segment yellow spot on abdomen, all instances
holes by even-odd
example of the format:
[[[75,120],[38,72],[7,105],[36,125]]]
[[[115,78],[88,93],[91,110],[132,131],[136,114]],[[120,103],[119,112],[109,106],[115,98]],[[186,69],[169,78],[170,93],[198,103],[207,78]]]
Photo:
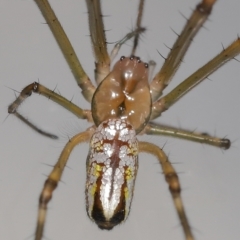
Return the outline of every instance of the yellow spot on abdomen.
[[[127,187],[124,188],[124,194],[126,200],[129,196],[129,191]]]
[[[93,174],[95,175],[93,176],[99,177],[100,175],[101,170],[102,172],[102,166],[98,164],[96,164],[94,168]]]
[[[91,187],[91,188],[90,192],[93,197],[95,193],[97,188],[97,184],[95,182]]]
[[[125,171],[125,178],[126,180],[130,180],[132,177],[132,170],[128,167]]]

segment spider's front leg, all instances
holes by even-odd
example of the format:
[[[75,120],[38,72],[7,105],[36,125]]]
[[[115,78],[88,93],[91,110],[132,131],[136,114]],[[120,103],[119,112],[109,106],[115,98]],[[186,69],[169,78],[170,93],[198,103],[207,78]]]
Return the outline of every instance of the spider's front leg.
[[[212,10],[212,8],[216,0],[204,0],[198,4],[192,14],[188,20],[181,33],[178,37],[164,63],[160,70],[153,79],[150,85],[152,100],[155,101],[161,96],[162,92],[168,85],[178,69],[193,39],[208,18]]]
[[[181,33],[178,37],[169,54],[165,60],[165,62],[150,84],[150,89],[153,102],[152,109],[151,119],[157,118],[161,113],[167,109],[181,97],[189,91],[198,84],[204,80],[211,74],[228,61],[232,59],[240,53],[240,40],[239,38],[228,47],[225,49],[218,55],[194,73],[180,84],[173,90],[162,98],[158,99],[161,96],[162,92],[168,85],[178,69],[193,39],[208,18],[211,13],[214,3],[215,5],[216,0],[202,0],[196,7],[186,24]]]
[[[87,110],[84,110],[80,108],[76,105],[71,102],[67,99],[51,90],[40,84],[36,82],[30,84],[23,89],[19,95],[8,108],[8,112],[9,114],[13,114],[22,121],[34,130],[43,135],[51,138],[55,139],[58,137],[54,135],[44,131],[40,129],[19,113],[18,110],[19,106],[29,97],[30,97],[32,93],[37,93],[50,99],[66,109],[75,115],[79,118],[84,119],[88,119],[88,121],[92,122],[92,120],[91,111]]]
[[[240,53],[240,38],[239,38],[235,41],[215,57],[206,64],[191,75],[169,93],[163,97],[153,103],[152,110],[151,119],[155,119],[156,118],[164,111],[170,107],[183,96],[200,83],[224,64],[235,57]]]
[[[39,199],[38,216],[37,221],[37,225],[35,235],[35,240],[41,240],[43,236],[43,234],[45,222],[47,210],[47,205],[50,200],[51,200],[53,192],[56,188],[61,178],[64,169],[67,163],[70,154],[75,146],[78,144],[88,141],[91,137],[95,128],[91,127],[86,131],[78,134],[71,138],[63,150],[57,162],[52,171],[45,182],[44,186]]]
[[[50,5],[48,1],[46,0],[35,0],[35,1],[52,32],[65,58],[72,72],[77,83],[82,90],[82,93],[85,98],[88,102],[91,102],[92,97],[95,90],[95,88],[88,76],[82,67],[80,62],[67,36]]]

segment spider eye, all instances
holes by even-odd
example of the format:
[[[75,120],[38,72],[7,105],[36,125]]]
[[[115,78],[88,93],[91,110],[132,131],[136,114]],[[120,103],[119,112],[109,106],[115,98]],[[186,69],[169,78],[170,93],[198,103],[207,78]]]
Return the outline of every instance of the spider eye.
[[[100,228],[105,229],[111,229],[116,225],[123,221],[127,218],[129,212],[133,194],[133,191],[138,164],[138,144],[135,131],[132,127],[126,120],[114,119],[110,119],[99,125],[92,137],[90,144],[90,149],[87,161],[87,176],[86,191],[87,211],[90,218],[97,223]]]
[[[120,59],[121,62],[124,58],[125,60],[125,56],[122,56]]]

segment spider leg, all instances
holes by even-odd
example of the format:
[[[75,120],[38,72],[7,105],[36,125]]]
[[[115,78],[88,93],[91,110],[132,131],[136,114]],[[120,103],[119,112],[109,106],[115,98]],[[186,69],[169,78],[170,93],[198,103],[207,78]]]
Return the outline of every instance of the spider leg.
[[[117,42],[111,52],[110,57],[110,58],[112,62],[118,53],[122,45],[126,43],[127,41],[133,37],[139,36],[139,34],[143,33],[146,29],[143,27],[139,27],[141,28],[136,28],[136,29],[126,34],[121,40]],[[130,55],[134,55],[133,53]]]
[[[100,1],[96,0],[93,1],[87,0],[87,6],[88,10],[89,22],[90,35],[94,52],[96,69],[95,70],[95,78],[98,85],[109,73],[110,71],[110,64],[111,62],[117,54],[123,44],[128,40],[134,36],[134,42],[132,51],[130,55],[134,55],[138,44],[140,34],[145,31],[145,28],[141,27],[141,23],[143,10],[144,0],[140,0],[139,4],[137,21],[136,22],[136,29],[129,33],[121,40],[115,45],[110,55],[108,54],[104,26],[102,17],[103,15],[101,9],[101,5]]]
[[[45,220],[46,219],[47,207],[48,202],[51,200],[53,192],[56,189],[57,185],[61,178],[64,169],[66,165],[71,152],[76,145],[90,140],[94,130],[93,126],[86,131],[78,134],[71,138],[64,148],[56,164],[46,180],[42,191],[40,195],[39,202],[38,213],[36,230],[35,235],[35,240],[41,240],[43,235]]]
[[[29,127],[33,129],[35,131],[44,136],[54,139],[58,139],[58,136],[51,133],[45,131],[39,128],[34,124],[31,122],[26,118],[22,115],[16,111],[13,114],[19,119],[23,122]]]
[[[95,90],[94,86],[82,67],[80,62],[66,34],[57,18],[48,1],[46,0],[35,0],[35,1],[39,8],[42,14],[50,28],[68,64],[74,76],[77,83],[82,90],[82,93],[85,98],[88,102],[91,102],[92,97]]]
[[[151,119],[155,119],[157,117],[164,111],[167,109],[198,84],[202,82],[204,80],[211,74],[228,61],[232,59],[240,53],[240,38],[239,38],[235,41],[214,58],[186,79],[176,87],[169,93],[163,97],[153,103],[152,108]]]
[[[95,57],[95,67],[96,65],[95,74],[95,78],[98,85],[109,73],[110,71],[110,58],[107,49],[107,44],[105,34],[104,26],[102,16],[103,18],[103,15],[101,9],[101,4],[99,0],[87,0],[88,15],[89,21],[89,28],[92,45]]]
[[[142,16],[143,14],[144,4],[144,0],[141,0],[139,1],[138,14],[136,22],[136,30],[144,29],[145,31],[145,29],[141,27]],[[139,33],[135,35],[133,43],[133,47],[132,50],[131,55],[135,55],[136,49],[138,45],[139,39],[139,35],[140,37]]]
[[[146,134],[151,135],[163,135],[172,137],[179,138],[192,141],[206,144],[226,149],[230,148],[231,143],[229,139],[212,137],[207,134],[204,134],[196,133],[185,130],[175,128],[161,125],[153,123],[148,123],[143,132]]]
[[[157,146],[151,143],[145,142],[139,142],[139,152],[144,152],[152,154],[156,156],[160,163],[164,174],[165,175],[165,179],[169,185],[169,189],[171,193],[173,200],[175,206],[182,226],[183,228],[186,240],[192,240],[194,239],[184,208],[182,200],[180,193],[181,192],[180,183],[176,172],[163,151]]]
[[[159,72],[155,76],[150,84],[150,89],[153,101],[157,100],[161,96],[162,92],[168,85],[178,69],[194,37],[198,32],[208,18],[211,12],[212,7],[216,0],[204,0],[199,4],[197,5],[190,18],[188,19],[186,24],[180,35],[178,37],[163,65]]]
[[[111,62],[115,58],[119,51],[122,45],[126,42],[133,37],[134,37],[133,43],[133,47],[131,53],[132,56],[134,56],[138,45],[139,39],[140,34],[144,32],[147,29],[143,27],[142,28],[141,24],[143,12],[144,6],[144,0],[140,0],[139,2],[138,13],[137,17],[135,30],[132,31],[126,34],[121,40],[117,42],[111,52],[110,56]]]
[[[41,130],[20,114],[17,111],[18,108],[22,103],[24,101],[30,96],[31,96],[32,92],[37,93],[50,99],[60,105],[66,109],[71,112],[79,118],[83,119],[87,119],[91,122],[92,122],[91,111],[87,110],[84,110],[80,108],[62,96],[36,82],[34,82],[23,89],[20,94],[13,103],[9,105],[8,109],[8,113],[13,114],[29,126],[34,130],[43,135],[46,136],[53,138],[57,138],[56,136],[45,132]]]

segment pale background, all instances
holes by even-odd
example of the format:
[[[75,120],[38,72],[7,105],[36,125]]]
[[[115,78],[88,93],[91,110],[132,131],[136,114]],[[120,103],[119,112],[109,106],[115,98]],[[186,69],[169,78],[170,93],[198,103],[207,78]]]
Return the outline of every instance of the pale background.
[[[56,87],[61,94],[82,107],[89,108],[89,104],[80,96],[80,92],[63,57],[58,48],[35,3],[31,0],[0,0],[0,236],[1,240],[14,240],[33,239],[37,210],[38,198],[47,174],[52,170],[48,165],[54,165],[69,136],[85,129],[87,124],[45,98],[34,95],[21,106],[20,112],[42,128],[61,136],[59,141],[53,141],[38,135],[13,116],[7,117],[7,107],[15,98],[12,88],[19,91],[28,84],[38,80],[52,90]],[[147,136],[143,139],[163,146],[178,172],[183,190],[182,194],[187,213],[196,239],[238,240],[240,235],[240,129],[239,125],[240,119],[240,62],[231,61],[181,100],[161,116],[158,122],[205,132],[222,137],[226,136],[233,140],[232,149],[225,151],[204,145],[178,140],[160,137]],[[179,240],[184,239],[167,185],[161,173],[160,166],[155,158],[144,154],[140,155],[140,165],[131,212],[127,222],[109,232],[100,230],[86,216],[84,191],[85,177],[85,161],[88,151],[88,144],[76,147],[72,154],[62,180],[54,194],[53,199],[50,203],[45,232],[46,239],[56,240],[99,239],[154,239]],[[222,50],[221,42],[225,47],[234,40],[240,32],[240,0],[218,1],[209,20],[205,25],[206,29],[201,29],[168,91],[202,65]],[[145,61],[152,59],[158,62],[158,69],[164,60],[158,55],[157,50],[167,57],[168,50],[164,45],[171,47],[176,38],[170,27],[179,34],[185,22],[179,11],[188,17],[198,1],[184,0],[175,1],[171,0],[151,1],[146,2],[143,25],[149,29],[143,36],[138,54]],[[53,0],[54,9],[67,32],[86,71],[93,78],[93,59],[88,36],[87,17],[84,1],[62,0]],[[137,1],[108,1],[104,0],[103,5],[108,41],[113,42],[124,36],[135,24]],[[118,57],[129,54],[131,42],[123,47]]]

